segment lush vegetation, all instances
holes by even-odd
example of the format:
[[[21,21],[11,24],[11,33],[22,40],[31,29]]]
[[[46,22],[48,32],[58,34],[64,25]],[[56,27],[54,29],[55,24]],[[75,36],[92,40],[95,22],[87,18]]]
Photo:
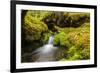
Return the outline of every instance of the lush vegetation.
[[[72,60],[85,60],[90,58],[90,15],[89,13],[69,12],[61,12],[45,11],[35,11],[27,10],[29,11],[23,10],[22,13],[22,55],[27,52],[31,52],[35,49],[36,49],[42,45],[47,43],[50,36],[53,35],[54,35],[53,45],[58,47],[61,50],[65,50],[61,53],[63,53],[63,56],[60,52],[61,56],[59,60],[63,61]],[[29,47],[31,43],[32,47],[30,48],[26,48],[28,45]]]

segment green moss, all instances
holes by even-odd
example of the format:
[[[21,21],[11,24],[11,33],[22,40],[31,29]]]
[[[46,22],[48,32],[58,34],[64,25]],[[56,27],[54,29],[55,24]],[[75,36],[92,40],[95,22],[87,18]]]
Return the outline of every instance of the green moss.
[[[42,37],[42,41],[43,43],[47,43],[49,39],[49,38],[52,34],[51,30],[50,32],[48,32],[44,33]]]
[[[37,17],[39,16],[36,16],[40,14],[34,14],[33,16],[34,11],[28,11],[24,19],[24,25],[23,23],[22,28],[25,30],[21,33],[25,33],[25,39],[29,41],[38,40],[40,39],[42,35],[41,34],[49,30],[48,29],[48,28],[46,24],[40,20],[40,17],[42,16]]]
[[[76,53],[73,55],[73,56],[68,59],[69,60],[80,60],[82,57],[80,54]]]
[[[85,48],[81,51],[82,59],[90,59],[90,49],[88,48],[89,49]]]
[[[79,48],[75,46],[72,46],[67,52],[68,58],[65,60],[85,60],[90,58],[90,50],[88,49],[83,48]]]
[[[62,46],[65,47],[70,47],[71,44],[70,43],[68,40],[68,39],[67,35],[63,32],[61,32],[57,34],[54,38],[53,44],[56,45]]]
[[[77,48],[75,46],[71,46],[73,47],[69,48],[68,54],[70,54],[70,56],[73,56],[76,51],[77,53]]]
[[[65,28],[61,29],[60,27],[61,32],[65,32],[65,35],[66,34],[68,39],[67,39],[70,44],[70,47],[67,48],[67,51],[66,49],[64,54],[67,55],[67,58],[62,58],[65,60],[85,60],[90,59],[90,27],[89,23],[84,23],[86,24],[82,24],[84,25],[78,28]],[[67,30],[71,30],[68,32],[66,32]]]
[[[59,34],[57,37],[57,34],[54,38],[53,43],[53,45],[59,45],[60,41],[60,39]]]

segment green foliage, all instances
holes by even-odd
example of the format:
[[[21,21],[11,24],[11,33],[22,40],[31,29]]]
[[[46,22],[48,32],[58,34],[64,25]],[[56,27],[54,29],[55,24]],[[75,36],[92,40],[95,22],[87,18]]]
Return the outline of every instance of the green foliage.
[[[71,55],[69,56],[71,56],[75,55],[73,54],[76,53],[78,48],[74,46],[73,45],[70,49],[69,47],[69,51],[67,53]]]
[[[42,41],[43,43],[47,43],[49,39],[50,35],[51,37],[52,32],[46,32],[48,33],[44,33],[42,37]]]
[[[70,42],[78,47],[87,48],[89,46],[90,42],[90,31],[89,27],[81,27],[83,28],[72,29],[75,30],[69,33],[69,38]]]
[[[73,55],[73,56],[68,59],[69,60],[80,60],[82,56],[80,54],[76,53]]]
[[[90,42],[90,25],[88,23],[84,23],[86,24],[82,24],[84,25],[78,28],[70,28],[70,32],[68,33],[67,34],[67,35],[69,39],[69,41],[71,45],[71,47],[67,48],[69,49],[65,51],[66,53],[64,54],[69,56],[68,57],[64,59],[69,60],[83,60],[91,58],[90,57],[90,44],[89,46]],[[67,30],[69,29],[65,29],[62,31]]]
[[[53,12],[39,10],[36,10],[32,11],[34,10],[30,11],[32,10],[28,11],[28,15],[29,13],[32,17],[37,19],[41,21],[46,17],[48,16]]]
[[[36,13],[36,14],[33,15],[33,13],[35,13],[35,11],[28,11],[24,19],[24,25],[23,23],[22,28],[25,30],[22,32],[25,32],[25,39],[29,41],[30,40],[31,41],[35,40],[39,40],[41,38],[41,34],[47,31],[48,29],[47,25],[40,20],[41,18],[39,17],[42,17],[37,15],[40,15]],[[43,15],[41,16],[43,17]]]
[[[80,53],[82,49],[83,48],[79,48],[75,46],[73,46],[70,48],[69,49],[67,52],[68,56],[68,60],[77,60],[82,59],[82,57]]]
[[[84,48],[81,52],[82,59],[90,59],[90,48]]]
[[[68,57],[67,60],[83,60],[91,58],[90,57],[90,51],[88,47],[88,49],[84,48],[78,48],[77,46],[73,46],[70,48],[69,49],[67,52]]]
[[[57,34],[54,38],[53,44],[56,45],[58,45],[66,47],[70,47],[70,41],[69,43],[67,35],[63,32],[61,32]]]

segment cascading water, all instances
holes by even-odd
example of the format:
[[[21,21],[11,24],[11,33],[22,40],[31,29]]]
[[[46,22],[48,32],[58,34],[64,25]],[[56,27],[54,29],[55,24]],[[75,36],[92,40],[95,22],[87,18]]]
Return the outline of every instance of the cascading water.
[[[50,36],[48,42],[48,43],[41,47],[36,50],[35,52],[37,52],[36,56],[37,58],[36,62],[50,61],[54,61],[55,57],[54,59],[54,54],[57,48],[58,47],[53,46],[53,42],[54,36]]]
[[[54,37],[55,36],[50,36],[48,43],[48,44],[52,44]]]

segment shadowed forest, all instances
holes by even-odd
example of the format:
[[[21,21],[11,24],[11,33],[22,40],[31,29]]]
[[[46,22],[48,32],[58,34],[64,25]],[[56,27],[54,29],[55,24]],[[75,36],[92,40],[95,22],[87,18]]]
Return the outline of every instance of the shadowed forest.
[[[52,11],[34,10],[22,10],[21,15],[21,61],[22,63],[31,62],[39,62],[56,61],[69,61],[82,60],[86,60],[90,59],[90,13],[80,12],[68,12]]]

